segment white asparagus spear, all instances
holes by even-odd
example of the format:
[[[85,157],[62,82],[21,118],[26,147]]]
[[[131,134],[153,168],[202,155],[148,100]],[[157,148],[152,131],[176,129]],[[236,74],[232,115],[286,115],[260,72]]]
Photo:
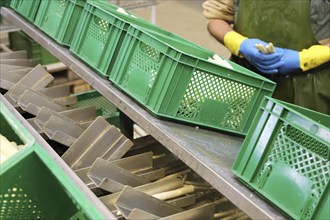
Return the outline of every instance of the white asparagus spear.
[[[0,148],[1,152],[4,156],[8,158],[15,154],[18,150],[5,136],[1,135],[0,136],[0,143],[1,147]]]
[[[152,196],[161,200],[166,200],[174,198],[190,193],[194,192],[194,186],[190,185],[185,185],[184,187],[169,191],[156,194],[152,195]]]

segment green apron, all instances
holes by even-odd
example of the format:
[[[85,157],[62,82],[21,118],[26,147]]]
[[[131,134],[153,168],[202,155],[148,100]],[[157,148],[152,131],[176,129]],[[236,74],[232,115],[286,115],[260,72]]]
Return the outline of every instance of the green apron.
[[[299,51],[319,43],[315,39],[311,25],[310,14],[310,0],[240,0],[238,13],[234,29],[241,34],[250,38],[257,38],[267,42],[272,42],[275,46]],[[273,97],[282,100],[330,115],[330,67],[329,62],[321,66],[305,72],[300,71],[286,75],[277,74],[273,75],[262,74],[249,64],[245,59],[241,59],[237,57],[232,57],[232,60],[276,82],[277,84]]]

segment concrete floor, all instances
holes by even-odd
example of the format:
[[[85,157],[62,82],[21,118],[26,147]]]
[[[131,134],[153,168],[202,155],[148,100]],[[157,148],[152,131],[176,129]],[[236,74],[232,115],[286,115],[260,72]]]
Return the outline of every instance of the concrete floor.
[[[157,0],[156,11],[156,24],[164,29],[174,33],[203,47],[204,47],[225,58],[229,58],[230,52],[221,44],[211,37],[207,30],[207,21],[203,15],[203,11],[202,4],[205,0]],[[131,12],[145,19],[150,20],[151,16],[151,8],[145,8],[144,9],[132,10]]]

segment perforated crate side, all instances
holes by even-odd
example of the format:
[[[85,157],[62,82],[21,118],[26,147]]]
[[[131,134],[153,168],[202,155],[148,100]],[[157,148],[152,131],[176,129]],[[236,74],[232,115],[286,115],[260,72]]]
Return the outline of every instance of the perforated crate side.
[[[255,119],[238,155],[233,167],[234,173],[239,177],[250,187],[272,202],[294,219],[313,219],[316,215],[318,218],[329,219],[329,209],[330,205],[329,194],[330,166],[330,117],[316,112],[273,99],[267,98],[264,102]]]
[[[71,42],[76,31],[77,23],[78,25],[86,0],[60,0],[56,1],[48,0],[42,0],[35,20],[35,25],[63,45],[70,46]]]
[[[118,57],[118,61],[109,77],[114,83],[158,116],[222,130],[239,134],[246,134],[253,117],[252,111],[258,108],[264,95],[271,95],[275,87],[274,83],[234,64],[233,70],[208,62],[206,58],[214,56],[210,51],[203,49],[175,40],[131,26],[128,30]]]
[[[39,3],[40,5],[41,0],[12,0],[10,6],[12,8],[17,12],[23,16],[28,20],[33,23],[36,16],[37,12],[39,8]]]
[[[112,69],[113,64],[116,60],[116,56],[121,48],[121,44],[125,34],[125,23],[111,15],[104,10],[102,10],[91,4],[86,4],[77,31],[80,34],[75,36],[72,42],[70,49],[74,54],[98,71],[102,75],[108,77]]]

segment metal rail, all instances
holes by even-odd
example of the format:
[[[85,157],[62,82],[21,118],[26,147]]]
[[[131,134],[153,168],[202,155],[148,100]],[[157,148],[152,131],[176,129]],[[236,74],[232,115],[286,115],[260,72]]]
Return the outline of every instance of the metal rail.
[[[7,33],[12,32],[19,31],[19,30],[16,26],[5,20],[1,20],[3,21],[0,24],[0,33]]]
[[[158,119],[145,110],[130,98],[118,89],[108,80],[103,78],[72,54],[69,49],[61,46],[24,19],[10,9],[2,8],[1,13],[5,18],[14,24],[60,60],[98,91],[131,119],[150,134],[192,169],[213,186],[239,208],[254,219],[284,219],[284,216],[264,200],[259,197],[239,181],[234,175],[231,170],[233,164],[243,140],[241,137],[234,136],[218,132],[195,128],[195,127]]]

